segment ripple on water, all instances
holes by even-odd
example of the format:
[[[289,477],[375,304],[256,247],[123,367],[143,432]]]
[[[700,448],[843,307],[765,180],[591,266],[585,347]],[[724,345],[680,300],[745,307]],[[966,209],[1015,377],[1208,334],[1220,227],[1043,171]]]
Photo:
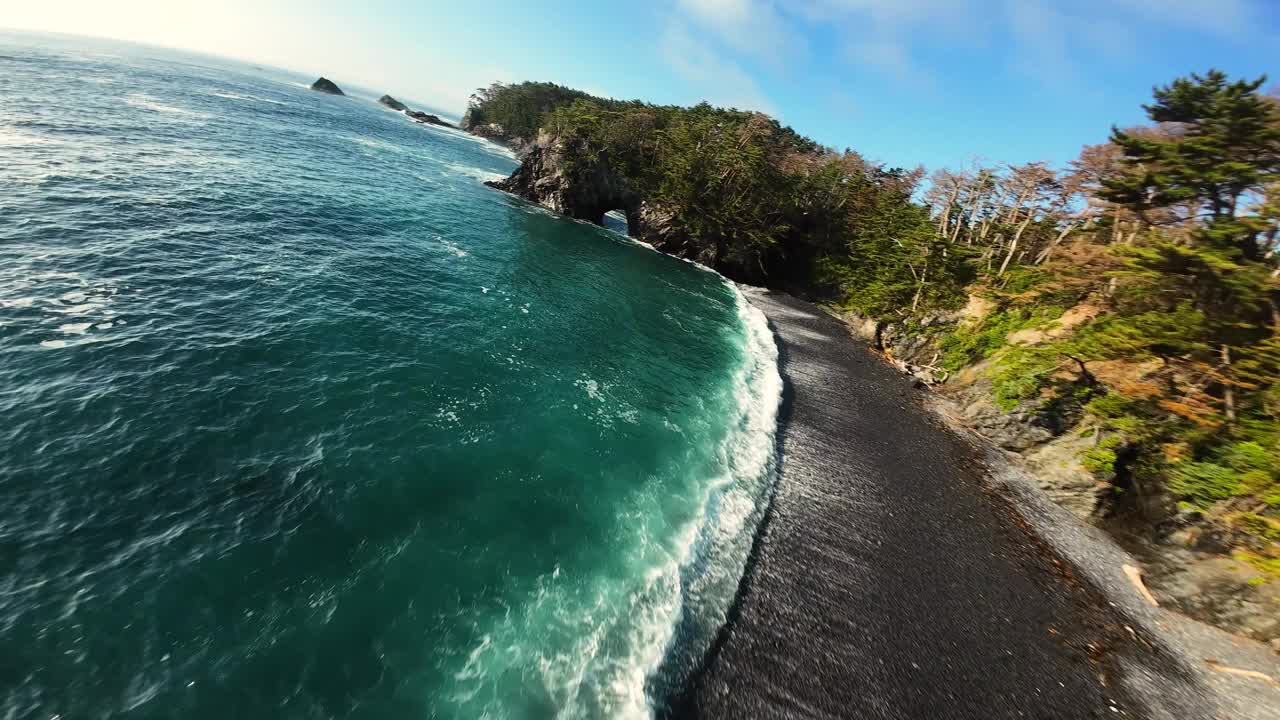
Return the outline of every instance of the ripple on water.
[[[17,220],[0,226],[0,548],[0,655],[27,673],[14,690],[0,691],[0,716],[14,718],[124,714],[193,718],[353,716],[644,717],[688,671],[721,623],[768,489],[777,376],[768,335],[721,278],[482,186],[516,167],[509,150],[456,131],[415,125],[367,100],[319,96],[289,74],[187,57],[22,45],[0,33],[5,79],[25,100],[0,108],[0,183],[0,216]]]

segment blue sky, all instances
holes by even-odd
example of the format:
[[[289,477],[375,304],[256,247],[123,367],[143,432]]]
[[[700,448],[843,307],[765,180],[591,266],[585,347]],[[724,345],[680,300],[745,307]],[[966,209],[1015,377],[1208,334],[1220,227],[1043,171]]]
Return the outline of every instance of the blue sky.
[[[1152,86],[1189,72],[1216,67],[1240,76],[1280,75],[1280,0],[655,0],[651,2],[394,0],[227,0],[197,3],[180,0],[39,0],[0,11],[0,26],[115,37],[242,58],[380,89],[460,115],[470,91],[493,80],[550,80],[615,97],[684,104],[700,101],[763,110],[826,145],[854,148],[874,160],[901,166],[955,167],[972,162],[1069,161],[1083,144],[1104,141],[1110,125],[1139,123]]]

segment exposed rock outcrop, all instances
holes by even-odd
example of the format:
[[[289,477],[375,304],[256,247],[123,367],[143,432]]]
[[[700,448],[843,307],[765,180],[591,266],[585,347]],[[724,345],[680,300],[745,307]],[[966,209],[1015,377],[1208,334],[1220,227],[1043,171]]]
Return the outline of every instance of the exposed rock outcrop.
[[[425,112],[406,109],[405,114],[416,122],[423,124],[428,124],[452,128],[456,127],[453,124],[441,119],[437,115],[425,113]]]
[[[607,151],[588,152],[578,144],[582,140],[559,138],[543,130],[523,153],[521,166],[506,180],[485,183],[492,187],[511,193],[573,218],[602,225],[606,212],[618,210],[626,217],[629,235],[661,252],[705,265],[736,281],[761,286],[773,286],[773,278],[786,277],[786,263],[804,263],[803,258],[769,255],[749,257],[734,256],[727,250],[728,242],[718,239],[695,238],[685,231],[685,226],[671,209],[637,189],[613,167]],[[483,127],[470,130],[484,138],[489,131]]]
[[[456,127],[451,123],[440,118],[439,116],[411,109],[403,103],[391,96],[385,94],[377,101],[381,104],[392,109],[403,113],[411,119],[418,123],[434,125],[452,128]]]
[[[315,91],[333,95],[341,96],[346,95],[336,84],[324,77],[320,77],[316,81],[312,83],[309,89]]]
[[[408,107],[393,97],[385,94],[377,101],[381,104],[397,111],[404,112],[408,110]]]
[[[522,157],[530,150],[534,143],[533,139],[515,136],[509,133],[500,123],[476,123],[470,111],[466,112],[461,120],[459,128],[469,133],[506,146]]]
[[[641,214],[642,198],[621,178],[611,171],[607,154],[602,153],[590,159],[582,158],[570,144],[544,132],[530,148],[519,168],[508,179],[486,183],[492,187],[511,193],[573,218],[602,225],[605,213],[618,209],[626,216],[631,236],[639,237],[651,213]]]

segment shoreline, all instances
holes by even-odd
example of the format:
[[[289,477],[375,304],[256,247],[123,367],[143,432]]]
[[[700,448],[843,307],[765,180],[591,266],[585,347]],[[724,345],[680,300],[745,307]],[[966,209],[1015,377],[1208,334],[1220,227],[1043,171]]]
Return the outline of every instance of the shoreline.
[[[1149,605],[1121,568],[1135,561],[1099,530],[1084,526],[1038,491],[1023,473],[986,442],[950,421],[943,401],[923,394],[848,333],[843,323],[809,304],[778,293],[743,287],[742,293],[766,314],[776,337],[784,385],[778,432],[778,478],[729,616],[702,667],[668,706],[665,717],[930,717],[947,708],[949,717],[1214,717],[1222,714],[1260,720],[1280,717],[1280,689],[1265,681],[1276,674],[1275,660],[1264,647]]]
[[[964,424],[956,409],[942,397],[920,391],[922,383],[890,366],[841,319],[806,301],[724,278],[766,316],[778,350],[783,386],[776,438],[777,476],[726,619],[700,664],[655,711],[662,718],[742,716],[904,717],[895,707],[914,707],[905,717],[932,717],[944,703],[961,717],[1079,717],[1081,698],[1093,695],[1095,717],[1216,718],[1226,714],[1246,720],[1280,720],[1280,660],[1262,644],[1151,605],[1137,560],[1101,528],[1088,525],[1048,497],[1024,468]],[[981,658],[958,656],[966,666],[984,666],[987,672],[962,681],[943,671],[924,687],[910,677],[922,665],[915,660],[895,675],[878,675],[842,704],[837,684],[797,691],[777,679],[797,681],[798,669],[810,654],[830,653],[830,630],[850,618],[835,612],[825,627],[777,620],[787,613],[766,596],[778,586],[789,596],[819,587],[805,571],[826,569],[807,556],[840,553],[821,538],[789,556],[769,550],[774,535],[803,535],[815,518],[779,510],[779,500],[823,472],[869,471],[891,481],[893,465],[882,461],[892,433],[849,414],[854,395],[831,390],[852,378],[882,412],[875,416],[889,426],[906,420],[915,430],[897,434],[900,442],[942,446],[955,456],[924,473],[930,482],[943,481],[969,505],[981,495],[981,511],[967,514],[935,508],[931,522],[944,528],[979,518],[980,531],[1000,535],[1006,552],[987,570],[1006,582],[1038,585],[1040,604],[1019,597],[993,610],[1041,618],[1040,629],[1056,640],[1050,651],[1036,638],[1034,622],[1015,628],[972,616],[963,619],[985,633],[984,640],[1007,641],[1010,649]],[[877,641],[901,644],[892,632],[864,634],[863,659],[885,666],[904,652],[878,655]],[[864,456],[853,457],[836,449],[858,435],[848,430],[861,424],[879,439]],[[789,442],[796,405],[800,405],[800,424],[827,436],[824,443]],[[896,626],[908,632],[948,614],[947,601],[934,599],[933,613],[908,618]],[[989,673],[1012,661],[1025,681],[1019,686],[989,679]],[[949,552],[930,536],[917,533],[912,539],[919,553]],[[715,270],[628,236],[628,240],[719,275]],[[856,687],[858,670],[822,680]],[[779,650],[773,666],[761,674],[757,655]],[[870,603],[872,614],[902,616],[901,608]],[[888,510],[890,531],[904,532],[910,523]],[[833,499],[850,491],[843,486],[818,488]],[[925,555],[914,555],[906,564],[938,565]],[[970,539],[971,560],[989,548]],[[841,539],[847,545],[867,542],[855,532]],[[757,604],[777,615],[762,623]],[[758,675],[776,685],[760,692]],[[952,707],[959,697],[970,703],[964,711]],[[761,584],[767,586],[765,603],[757,602]],[[871,483],[882,491],[891,484]],[[923,642],[920,652],[934,652]]]

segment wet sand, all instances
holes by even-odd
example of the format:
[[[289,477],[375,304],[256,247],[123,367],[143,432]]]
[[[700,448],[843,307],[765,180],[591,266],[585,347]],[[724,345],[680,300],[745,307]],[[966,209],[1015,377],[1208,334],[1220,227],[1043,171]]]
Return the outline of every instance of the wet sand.
[[[674,717],[745,718],[1040,718],[1148,717],[1137,701],[1122,695],[1111,658],[1127,642],[1124,619],[1038,540],[1004,498],[984,482],[983,454],[944,426],[921,402],[922,391],[849,336],[839,321],[790,296],[752,290],[747,297],[767,314],[779,341],[785,388],[779,442],[781,464],[777,490],[730,618],[702,670],[670,710]]]

